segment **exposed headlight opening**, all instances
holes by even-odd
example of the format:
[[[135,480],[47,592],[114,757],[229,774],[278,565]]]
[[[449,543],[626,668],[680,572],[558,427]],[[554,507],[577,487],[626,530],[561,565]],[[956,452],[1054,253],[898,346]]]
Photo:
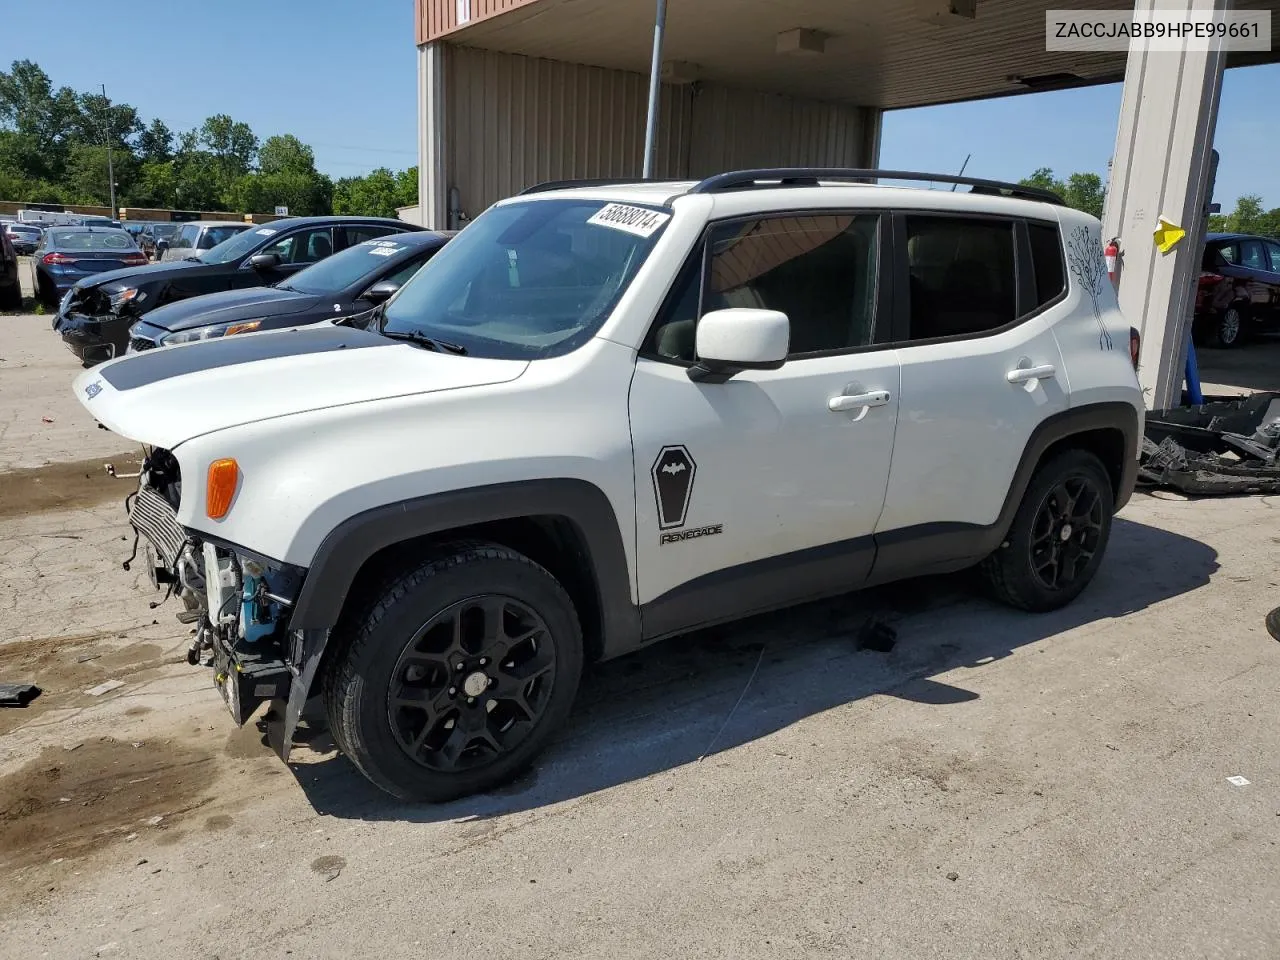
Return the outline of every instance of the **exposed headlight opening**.
[[[144,292],[132,287],[127,287],[110,294],[109,298],[111,309],[117,312],[126,305],[130,303],[142,303],[148,295]]]

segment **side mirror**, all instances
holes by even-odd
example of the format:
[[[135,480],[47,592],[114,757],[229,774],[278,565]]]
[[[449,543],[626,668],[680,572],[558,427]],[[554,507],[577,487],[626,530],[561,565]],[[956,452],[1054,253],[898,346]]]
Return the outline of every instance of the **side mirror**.
[[[279,254],[269,253],[259,253],[250,257],[248,261],[248,265],[255,270],[262,270],[274,268],[280,264],[281,260]]]
[[[383,303],[396,293],[401,285],[391,280],[383,280],[374,284],[363,293],[361,298],[376,305]]]
[[[170,247],[170,241],[164,238],[155,241],[155,248],[157,252],[162,253]]]
[[[702,317],[696,328],[695,349],[699,361],[687,371],[689,378],[697,382],[723,383],[739,371],[751,369],[778,369],[784,364],[789,348],[789,320],[786,314],[778,311],[749,308],[730,308],[709,312]]]

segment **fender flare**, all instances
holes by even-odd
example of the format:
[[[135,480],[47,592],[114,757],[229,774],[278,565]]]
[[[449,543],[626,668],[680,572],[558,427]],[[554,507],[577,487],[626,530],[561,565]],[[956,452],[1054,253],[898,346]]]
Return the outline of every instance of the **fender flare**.
[[[355,577],[366,562],[380,550],[416,538],[482,523],[536,516],[559,516],[573,523],[582,541],[597,589],[606,655],[636,646],[640,635],[639,612],[632,599],[632,580],[620,527],[613,506],[600,488],[582,479],[557,478],[501,483],[431,495],[379,506],[347,518],[325,537],[312,560],[291,615],[289,631],[311,631],[331,628],[337,621]]]

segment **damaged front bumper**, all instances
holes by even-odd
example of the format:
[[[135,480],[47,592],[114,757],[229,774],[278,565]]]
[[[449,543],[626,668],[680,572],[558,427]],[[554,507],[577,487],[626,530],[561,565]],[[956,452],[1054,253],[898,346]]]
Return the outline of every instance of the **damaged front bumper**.
[[[139,318],[127,312],[117,312],[111,309],[109,298],[95,288],[85,293],[74,288],[63,297],[52,325],[73,353],[88,367],[125,354],[127,347],[130,328]]]
[[[291,631],[287,625],[306,571],[182,527],[177,520],[175,504],[180,492],[176,461],[163,450],[150,450],[144,461],[138,490],[128,501],[129,520],[137,536],[134,555],[123,564],[127,570],[135,560],[140,542],[152,584],[166,593],[160,604],[175,595],[184,607],[177,615],[181,622],[194,625],[194,636],[187,654],[188,663],[212,668],[214,681],[236,725],[242,725],[269,704],[265,719],[270,742],[280,757],[287,762],[294,733],[312,687],[328,631]]]
[[[1202,404],[1149,412],[1146,417],[1139,473],[1140,481],[1155,485],[1171,487],[1192,495],[1280,494],[1280,393],[1257,393],[1247,397],[1215,397]]]

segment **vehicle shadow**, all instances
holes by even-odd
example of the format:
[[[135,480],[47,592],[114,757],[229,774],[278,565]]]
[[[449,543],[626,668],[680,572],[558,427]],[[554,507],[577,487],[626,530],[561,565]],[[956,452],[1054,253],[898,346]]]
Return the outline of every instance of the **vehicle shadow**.
[[[943,708],[978,698],[976,693],[930,677],[960,668],[978,669],[1019,649],[1089,622],[1120,617],[1206,585],[1218,567],[1215,550],[1200,542],[1132,521],[1117,518],[1108,555],[1095,581],[1073,605],[1053,613],[1032,616],[987,601],[974,589],[972,574],[907,581],[679,637],[586,671],[571,720],[529,774],[500,790],[442,805],[413,805],[396,801],[374,787],[338,752],[290,767],[317,813],[344,818],[427,822],[496,817],[558,803],[700,760],[770,734],[809,716],[879,693]],[[863,648],[868,624],[887,624],[897,630],[897,642],[888,653]],[[317,731],[311,748],[332,751],[327,733]]]

